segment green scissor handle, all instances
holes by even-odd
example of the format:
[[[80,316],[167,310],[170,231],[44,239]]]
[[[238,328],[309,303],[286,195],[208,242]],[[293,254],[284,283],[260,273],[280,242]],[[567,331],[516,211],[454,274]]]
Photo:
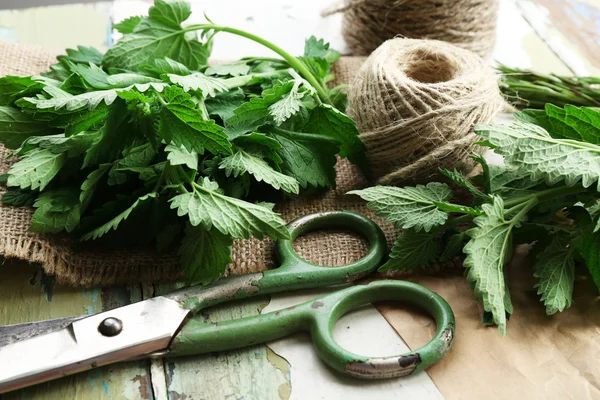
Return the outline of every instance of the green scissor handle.
[[[180,302],[193,313],[205,308],[234,298],[238,299],[258,295],[343,284],[358,279],[375,271],[382,263],[387,251],[387,245],[384,233],[376,223],[364,215],[349,211],[331,211],[311,214],[297,219],[288,225],[291,239],[278,241],[277,247],[282,266],[278,268],[258,273],[234,276],[222,279],[203,287],[189,287],[163,296]],[[344,266],[323,266],[315,265],[303,259],[293,251],[292,243],[299,235],[322,228],[340,228],[352,230],[366,238],[370,246],[367,255],[355,262]]]
[[[453,341],[455,322],[452,310],[446,301],[437,294],[422,286],[404,281],[376,281],[367,285],[350,287],[294,307],[266,314],[213,324],[192,320],[185,325],[170,346],[170,354],[175,355],[196,354],[233,349],[270,341],[300,331],[310,331],[315,348],[322,359],[331,367],[339,371],[356,377],[368,379],[379,379],[403,376],[425,369],[440,360],[448,351]],[[345,350],[335,342],[332,333],[334,325],[344,314],[365,304],[385,300],[393,300],[411,304],[424,310],[435,318],[437,325],[437,331],[433,339],[426,345],[418,349],[398,356],[382,357],[367,357],[354,354]]]

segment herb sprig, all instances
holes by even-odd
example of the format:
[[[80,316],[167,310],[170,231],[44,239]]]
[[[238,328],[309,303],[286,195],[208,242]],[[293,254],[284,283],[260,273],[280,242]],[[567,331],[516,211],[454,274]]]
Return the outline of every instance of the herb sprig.
[[[504,157],[505,166],[488,165],[482,157],[475,156],[484,169],[482,173],[470,180],[457,171],[441,171],[448,179],[471,194],[472,202],[467,206],[452,203],[453,191],[447,184],[439,182],[403,188],[378,186],[350,192],[367,200],[370,208],[403,230],[393,246],[389,261],[381,267],[382,271],[393,269],[412,270],[450,259],[464,252],[466,275],[485,311],[484,324],[497,324],[501,334],[505,334],[508,319],[513,312],[505,266],[511,258],[514,245],[533,244],[530,255],[534,260],[535,287],[549,315],[571,307],[576,270],[586,271],[600,291],[600,165],[600,113],[597,109],[571,106],[559,107],[548,104],[544,110],[527,110],[516,114],[516,120],[511,126],[497,125],[478,126],[475,131],[485,139],[482,143]]]
[[[155,244],[162,251],[177,248],[188,283],[207,283],[219,277],[232,260],[231,247],[234,239],[266,236],[276,239],[290,237],[284,222],[264,200],[278,197],[278,192],[294,195],[334,186],[336,154],[363,165],[364,150],[353,121],[344,114],[345,96],[340,89],[326,86],[332,80],[331,65],[340,55],[321,39],[308,38],[303,56],[296,57],[264,39],[240,30],[211,23],[181,26],[191,13],[190,4],[181,0],[156,0],[146,17],[132,17],[114,26],[124,37],[104,54],[86,46],[68,50],[47,73],[26,77],[8,76],[0,79],[0,140],[20,158],[4,178],[8,189],[1,199],[6,205],[35,207],[30,230],[43,233],[69,232],[85,240],[97,240],[108,245],[126,246]],[[257,42],[274,51],[280,58],[248,57],[225,65],[207,65],[214,35],[225,31]]]

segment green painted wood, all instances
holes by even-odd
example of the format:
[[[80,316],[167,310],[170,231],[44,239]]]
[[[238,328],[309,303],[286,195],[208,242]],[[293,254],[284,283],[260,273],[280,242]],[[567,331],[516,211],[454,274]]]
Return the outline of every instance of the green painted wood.
[[[75,288],[57,285],[50,290],[47,285],[41,285],[50,279],[42,275],[36,267],[22,261],[6,261],[0,265],[0,325],[4,325],[99,312],[141,299],[140,289],[113,288],[109,290]],[[34,400],[79,399],[83,400],[106,399],[151,400],[153,396],[147,361],[138,361],[103,367],[50,382],[44,383],[0,396],[1,400],[14,400],[19,399]],[[35,363],[35,354],[23,354],[28,357]]]
[[[237,350],[202,355],[173,358],[164,360],[164,375],[169,400],[232,399],[250,399],[271,400],[288,399],[291,394],[291,385],[289,379],[289,365],[286,360],[275,354],[264,344]],[[240,318],[246,316],[258,315],[269,302],[268,297],[263,296],[252,299],[232,302],[209,308],[200,312],[195,318],[207,322],[215,322]],[[174,285],[158,285],[156,294],[165,293],[174,289]],[[162,379],[153,374],[152,379]]]

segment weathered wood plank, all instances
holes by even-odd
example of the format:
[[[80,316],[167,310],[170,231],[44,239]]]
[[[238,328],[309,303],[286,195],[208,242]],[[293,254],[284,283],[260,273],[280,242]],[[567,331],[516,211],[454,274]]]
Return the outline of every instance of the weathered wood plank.
[[[0,267],[0,273],[4,278],[0,280],[0,325],[4,325],[93,313],[123,305],[140,299],[141,295],[137,289],[114,288],[109,290],[72,288],[58,285],[49,290],[41,287],[39,272],[36,279],[32,279],[38,267],[19,261],[10,260],[3,263]],[[148,400],[153,399],[151,383],[149,378],[147,361],[138,361],[103,367],[3,395],[1,399],[10,400],[16,399],[39,400],[76,399],[86,400],[101,399],[117,399]],[[35,363],[35,354],[23,354]]]
[[[289,366],[286,360],[275,354],[266,345],[258,345],[242,349],[226,352],[168,359],[164,360],[164,368],[168,399],[172,400],[229,399],[245,399],[276,400],[289,398],[291,389],[288,374]],[[204,310],[196,318],[206,322],[214,322],[239,318],[258,314],[268,303],[268,297],[260,297],[238,302],[231,302]],[[160,285],[157,289],[157,295],[174,289],[174,285]],[[153,380],[161,377],[153,374]]]

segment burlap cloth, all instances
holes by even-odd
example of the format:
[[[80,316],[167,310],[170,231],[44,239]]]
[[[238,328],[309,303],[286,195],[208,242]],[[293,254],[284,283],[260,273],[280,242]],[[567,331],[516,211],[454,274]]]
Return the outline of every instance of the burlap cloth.
[[[75,239],[62,235],[44,235],[28,232],[33,209],[2,206],[0,208],[0,255],[8,258],[13,257],[40,264],[48,274],[55,275],[59,282],[81,286],[122,284],[136,282],[171,281],[183,277],[175,254],[159,254],[153,250],[106,251],[74,251]],[[393,226],[376,217],[366,208],[365,203],[356,196],[345,195],[346,191],[367,187],[367,182],[358,169],[344,160],[339,160],[337,167],[337,188],[317,197],[293,199],[278,205],[276,209],[287,222],[309,213],[332,210],[353,210],[370,216],[383,228],[390,246],[394,237]],[[318,232],[299,238],[295,243],[296,250],[307,260],[322,265],[343,265],[358,259],[366,253],[367,245],[361,237],[343,232]],[[60,51],[38,47],[0,42],[0,76],[11,75],[29,75],[46,71]],[[260,271],[277,266],[272,240],[236,240],[233,251],[233,263],[228,270],[227,274],[240,274]],[[344,57],[334,67],[335,85],[350,82],[363,61],[364,57]],[[14,160],[5,159],[9,151],[0,145],[0,174],[5,173]]]

